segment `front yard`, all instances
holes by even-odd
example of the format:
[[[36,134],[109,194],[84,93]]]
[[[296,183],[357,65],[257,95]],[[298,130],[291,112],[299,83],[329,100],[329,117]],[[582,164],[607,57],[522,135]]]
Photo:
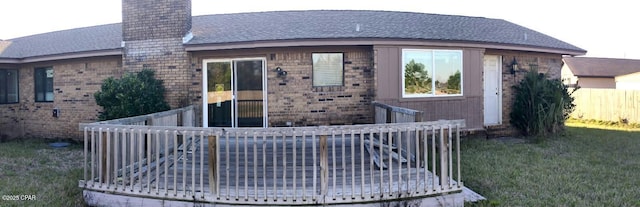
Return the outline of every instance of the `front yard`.
[[[640,206],[640,146],[640,131],[623,131],[627,129],[602,129],[609,127],[602,126],[598,129],[585,127],[590,125],[571,123],[563,136],[552,137],[538,143],[526,143],[518,139],[497,139],[485,140],[484,138],[468,139],[463,140],[462,152],[463,180],[466,186],[486,197],[487,201],[474,204],[478,206]]]
[[[582,125],[571,124],[564,136],[553,137],[539,143],[527,143],[519,139],[503,139],[465,138],[462,142],[463,182],[470,188],[486,197],[487,201],[468,205],[488,206],[640,206],[640,138],[640,131],[632,132],[619,130],[586,128]],[[0,206],[83,206],[81,190],[77,185],[82,176],[82,145],[73,145],[69,148],[53,149],[42,141],[31,140],[0,143],[0,197]]]

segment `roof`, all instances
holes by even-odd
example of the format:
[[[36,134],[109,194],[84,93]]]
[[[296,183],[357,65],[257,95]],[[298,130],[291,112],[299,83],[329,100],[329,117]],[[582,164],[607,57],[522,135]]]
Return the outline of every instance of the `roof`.
[[[121,48],[122,34],[121,23],[111,24],[73,29],[52,32],[22,37],[3,41],[5,46],[4,50],[0,42],[0,58],[24,58],[51,55],[82,52],[102,50],[115,49]]]
[[[614,77],[633,73],[640,72],[640,60],[632,59],[599,58],[589,57],[566,57],[562,59],[568,67],[575,76],[590,77]]]
[[[467,42],[487,44],[499,44],[537,48],[546,48],[562,51],[568,54],[585,54],[585,50],[549,36],[504,20],[475,17],[387,11],[320,10],[313,11],[288,11],[243,13],[196,16],[192,18],[192,28],[193,38],[185,45],[190,46],[199,45],[270,41],[353,39],[361,39],[365,38],[380,39],[429,40],[451,42]],[[47,33],[17,38],[0,42],[0,58],[24,58],[115,49],[121,49],[122,35],[121,23],[116,23]]]

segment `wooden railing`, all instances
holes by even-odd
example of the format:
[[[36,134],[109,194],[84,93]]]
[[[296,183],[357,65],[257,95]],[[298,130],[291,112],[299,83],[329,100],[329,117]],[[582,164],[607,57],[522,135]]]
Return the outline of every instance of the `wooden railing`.
[[[371,106],[374,106],[375,114],[374,119],[375,117],[375,123],[379,124],[380,123],[397,123],[416,122],[420,122],[423,120],[423,116],[424,112],[416,110],[400,107],[390,105],[374,101]]]
[[[461,191],[459,132],[465,125],[463,120],[448,121],[336,126],[276,128],[210,128],[167,126],[122,125],[103,122],[80,125],[85,135],[85,162],[84,179],[79,185],[86,189],[135,196],[165,199],[235,204],[294,205],[350,203],[367,202],[436,195]],[[407,150],[407,146],[421,152],[422,156],[416,156]],[[409,143],[421,143],[420,147]]]
[[[159,126],[195,126],[194,106],[187,106],[187,107],[166,111],[150,114],[111,120],[97,122],[92,124],[101,124],[105,125],[109,124],[114,125],[136,125]],[[82,126],[80,130],[83,130]]]

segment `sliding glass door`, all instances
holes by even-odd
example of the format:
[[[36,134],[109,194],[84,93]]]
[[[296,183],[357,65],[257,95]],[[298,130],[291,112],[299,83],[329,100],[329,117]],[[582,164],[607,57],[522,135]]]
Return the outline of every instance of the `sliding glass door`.
[[[265,63],[264,59],[257,58],[254,59],[205,60],[204,64],[206,68],[204,80],[206,87],[204,99],[204,125],[210,127],[266,127],[265,82],[264,67]]]

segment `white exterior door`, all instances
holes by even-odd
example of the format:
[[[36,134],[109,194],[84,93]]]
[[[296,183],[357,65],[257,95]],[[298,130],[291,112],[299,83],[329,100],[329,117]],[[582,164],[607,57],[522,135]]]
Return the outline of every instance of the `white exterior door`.
[[[487,126],[496,125],[500,125],[502,121],[502,96],[501,65],[502,65],[500,56],[486,55],[484,57],[484,70],[483,74],[484,92],[484,125]]]

